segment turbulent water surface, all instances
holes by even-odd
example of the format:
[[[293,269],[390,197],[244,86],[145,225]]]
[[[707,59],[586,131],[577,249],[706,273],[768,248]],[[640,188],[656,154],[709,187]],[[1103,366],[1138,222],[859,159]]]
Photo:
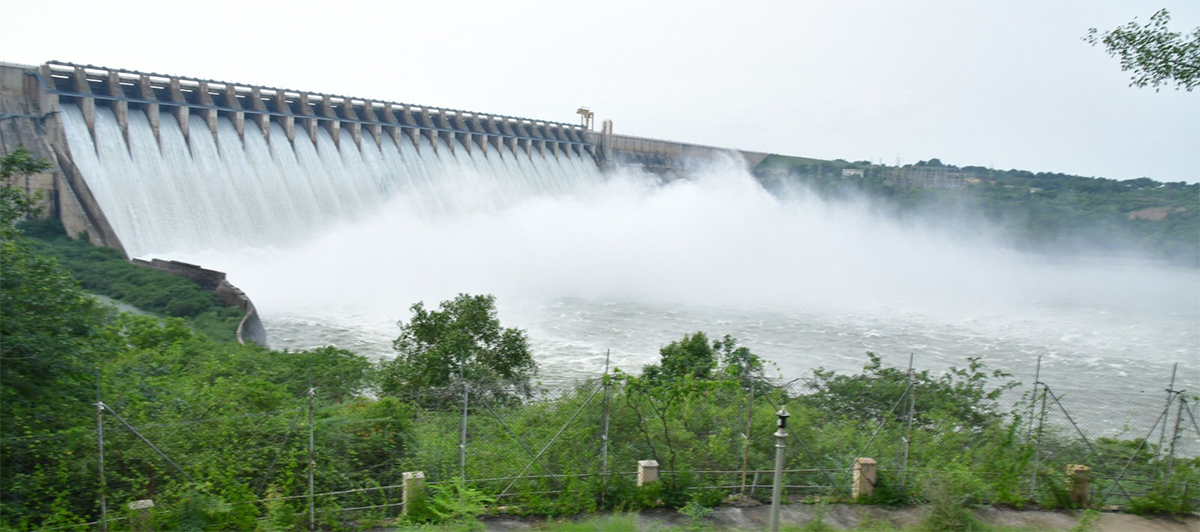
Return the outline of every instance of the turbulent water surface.
[[[856,371],[870,349],[890,363],[942,370],[975,356],[1030,383],[1040,356],[1043,380],[1054,386],[1159,393],[1179,362],[1179,388],[1200,386],[1200,273],[1148,263],[1029,257],[1006,249],[1005,240],[969,217],[898,221],[876,215],[870,201],[831,204],[799,190],[781,196],[769,194],[738,164],[723,161],[672,182],[637,174],[601,175],[585,157],[432,150],[432,146],[334,144],[322,129],[318,142],[288,142],[280,130],[266,139],[249,128],[243,141],[223,119],[216,138],[193,133],[191,150],[165,113],[162,139],[156,142],[143,115],[131,111],[128,147],[109,112],[98,108],[96,148],[77,110],[67,105],[63,116],[74,157],[127,249],[134,255],[179,259],[224,271],[257,302],[274,348],[298,348],[334,344],[377,357],[389,357],[397,324],[416,300],[433,304],[462,292],[496,294],[503,324],[528,329],[545,384],[562,384],[601,373],[608,352],[613,366],[632,371],[657,360],[658,347],[691,331],[731,335],[776,364],[782,378],[798,378],[817,366]]]

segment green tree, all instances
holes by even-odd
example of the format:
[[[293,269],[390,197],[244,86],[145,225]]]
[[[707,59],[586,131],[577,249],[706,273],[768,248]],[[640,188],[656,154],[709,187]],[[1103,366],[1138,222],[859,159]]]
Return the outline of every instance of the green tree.
[[[27,149],[21,147],[0,159],[0,317],[0,399],[6,419],[5,428],[10,428],[20,416],[21,406],[44,406],[48,398],[74,397],[79,387],[72,384],[89,371],[94,350],[89,334],[102,323],[103,313],[94,300],[83,292],[73,278],[53,260],[36,254],[30,242],[15,225],[20,218],[37,214],[36,199],[14,184],[13,178],[47,169],[46,162],[33,159]]]
[[[736,338],[726,335],[721,339],[710,342],[704,332],[698,331],[660,348],[660,364],[644,365],[642,377],[647,380],[664,383],[681,380],[687,377],[697,380],[715,380],[725,378],[741,380],[746,382],[750,379],[762,380],[763,361],[746,347],[738,346]]]
[[[714,341],[713,348],[720,356],[722,366],[721,370],[728,378],[741,379],[745,384],[751,380],[766,381],[763,375],[764,363],[760,357],[752,353],[749,348],[737,345],[737,339],[727,334],[720,340]]]
[[[33,157],[30,151],[22,146],[18,146],[13,152],[0,158],[0,232],[0,238],[7,240],[16,237],[20,232],[14,226],[21,218],[38,215],[39,210],[36,204],[38,197],[29,195],[12,182],[14,177],[31,175],[45,170],[50,167],[48,162]]]
[[[660,364],[645,365],[641,376],[635,376],[616,370],[614,379],[623,386],[619,396],[636,418],[634,428],[641,437],[646,452],[657,460],[665,461],[668,469],[675,472],[682,452],[685,456],[696,442],[713,436],[711,422],[716,418],[708,410],[709,403],[726,404],[739,401],[751,380],[762,380],[763,361],[747,348],[738,346],[736,339],[728,335],[711,343],[704,332],[698,331],[660,348]],[[666,479],[669,491],[681,495],[685,483],[680,476]],[[685,497],[667,502],[678,507],[687,502]]]
[[[1132,71],[1131,86],[1140,87],[1152,86],[1157,90],[1161,86],[1174,84],[1191,92],[1200,82],[1200,26],[1187,35],[1168,30],[1169,12],[1164,8],[1150,17],[1149,24],[1142,26],[1135,20],[1101,34],[1096,28],[1090,28],[1084,40],[1094,46],[1103,43],[1109,55],[1120,58],[1122,71]]]
[[[839,418],[863,421],[873,421],[900,414],[903,410],[903,401],[910,384],[914,394],[913,415],[915,425],[929,427],[937,425],[944,427],[954,426],[956,430],[967,429],[976,430],[988,424],[1004,420],[1004,413],[996,402],[1002,393],[1021,384],[1012,380],[991,388],[990,379],[1005,380],[1012,376],[1000,370],[986,371],[986,365],[978,358],[968,358],[967,368],[952,367],[940,376],[932,375],[929,370],[914,371],[910,374],[904,369],[883,365],[881,357],[872,352],[866,352],[869,361],[859,374],[843,375],[821,368],[814,369],[812,379],[806,381],[805,386],[809,392],[800,399],[802,403]]]
[[[0,508],[24,507],[30,515],[51,515],[70,510],[58,504],[66,483],[43,467],[44,463],[30,456],[62,456],[77,451],[83,433],[67,431],[95,411],[88,403],[95,398],[93,369],[108,350],[98,331],[106,323],[107,313],[94,299],[83,292],[73,278],[52,259],[37,254],[32,243],[15,224],[18,220],[37,214],[36,199],[14,184],[14,178],[45,170],[46,163],[34,159],[24,147],[0,158],[0,488]],[[28,437],[56,434],[43,442]],[[67,469],[57,468],[55,474],[66,474]]]
[[[652,381],[672,381],[689,376],[695,379],[704,380],[711,379],[713,370],[717,367],[717,354],[704,332],[697,332],[693,334],[685,334],[682,340],[674,341],[660,349],[661,365],[648,365],[643,368],[643,377]]]
[[[457,393],[460,376],[469,386],[472,394],[498,404],[516,403],[532,396],[537,366],[530,353],[527,336],[522,329],[502,327],[496,314],[494,296],[460,294],[455,299],[442,302],[438,310],[428,310],[421,301],[411,307],[413,315],[409,323],[399,322],[400,336],[392,343],[399,356],[381,365],[380,374],[380,388],[383,393],[394,395],[422,395],[419,401],[425,404],[435,404]]]

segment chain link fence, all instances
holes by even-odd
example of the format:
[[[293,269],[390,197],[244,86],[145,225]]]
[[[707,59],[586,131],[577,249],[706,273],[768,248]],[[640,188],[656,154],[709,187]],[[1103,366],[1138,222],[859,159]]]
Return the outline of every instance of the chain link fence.
[[[190,412],[186,405],[173,405],[154,416],[125,419],[119,404],[80,413],[79,426],[54,434],[34,434],[0,440],[4,466],[16,470],[5,490],[25,495],[4,501],[3,512],[47,516],[39,522],[14,523],[15,528],[78,529],[132,516],[127,503],[140,500],[192,500],[196,505],[210,504],[218,493],[227,511],[244,513],[248,520],[286,518],[328,523],[394,517],[402,511],[404,472],[424,472],[425,485],[436,489],[462,483],[495,500],[494,504],[535,513],[585,512],[624,503],[639,497],[639,467],[655,461],[659,483],[652,502],[680,506],[694,499],[710,506],[731,495],[762,499],[769,497],[774,469],[776,413],[786,407],[792,414],[785,443],[784,484],[788,498],[849,497],[855,461],[866,456],[878,462],[876,497],[921,501],[921,484],[946,468],[959,468],[994,485],[981,499],[1069,505],[1068,466],[1086,465],[1091,471],[1090,499],[1094,505],[1135,506],[1151,499],[1194,506],[1200,499],[1200,413],[1196,397],[1166,387],[1161,393],[1131,393],[1055,387],[1051,382],[1011,389],[985,402],[992,410],[978,423],[963,421],[979,412],[947,414],[911,379],[846,411],[824,403],[804,380],[781,385],[745,380],[681,393],[638,391],[609,374],[517,402],[462,387],[408,396],[336,401],[322,398],[319,390],[287,407],[260,413]]]
[[[1065,492],[1062,472],[1072,465],[1084,465],[1090,469],[1091,500],[1100,505],[1134,506],[1142,498],[1176,498],[1195,503],[1200,495],[1194,466],[1200,456],[1200,431],[1195,424],[1194,399],[1170,388],[1161,393],[1134,393],[1058,388],[1043,385],[1030,406],[1033,413],[1030,424],[1035,453],[1030,475],[1030,492],[1052,498],[1062,498]],[[1176,465],[1191,464],[1187,471],[1176,471]]]

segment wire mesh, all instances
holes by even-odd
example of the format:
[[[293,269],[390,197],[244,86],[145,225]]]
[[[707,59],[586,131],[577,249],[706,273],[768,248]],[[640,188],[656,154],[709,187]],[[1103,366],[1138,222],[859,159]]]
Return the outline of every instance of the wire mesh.
[[[1188,498],[1185,490],[1175,488],[1180,483],[1195,483],[1195,468],[1176,468],[1175,464],[1194,463],[1200,446],[1200,432],[1186,424],[1192,409],[1186,397],[1173,393],[1134,393],[1048,387],[1040,396],[1035,423],[1037,459],[1035,480],[1039,499],[1060,502],[1067,496],[1066,471],[1072,465],[1086,465],[1090,470],[1091,499],[1098,504],[1131,505],[1148,496]]]
[[[784,485],[790,498],[849,494],[855,460],[868,456],[878,463],[877,489],[922,501],[922,487],[937,470],[958,467],[995,486],[1011,485],[1010,492],[990,491],[991,500],[1029,500],[1060,505],[1068,494],[1067,467],[1081,463],[1091,468],[1091,501],[1128,507],[1156,497],[1194,504],[1200,493],[1200,400],[1187,394],[1162,392],[1133,393],[1040,386],[1009,390],[983,405],[990,414],[977,419],[976,412],[948,414],[930,406],[929,390],[901,384],[857,405],[830,405],[802,380],[777,386],[734,382],[678,393],[638,388],[599,378],[548,391],[523,401],[502,400],[503,394],[466,392],[466,418],[461,387],[399,396],[345,399],[317,396],[313,399],[313,424],[308,423],[309,400],[299,396],[270,401],[274,408],[256,411],[253,405],[220,405],[197,411],[182,404],[153,411],[126,402],[131,430],[108,413],[104,414],[104,491],[113,518],[121,517],[123,505],[139,499],[175,500],[203,492],[256,515],[272,512],[306,515],[311,500],[317,520],[337,520],[339,514],[394,518],[401,510],[403,472],[424,471],[428,486],[443,486],[465,477],[467,484],[505,505],[587,510],[637,495],[638,462],[651,459],[659,463],[660,501],[678,506],[697,496],[715,500],[730,494],[768,498],[774,469],[776,413],[785,406],[791,413],[784,449]],[[0,438],[0,457],[5,483],[0,517],[10,524],[17,515],[71,515],[74,521],[42,520],[40,526],[66,526],[100,519],[97,436],[94,409],[80,413],[77,427],[57,432]],[[314,461],[312,495],[307,484],[310,429]]]

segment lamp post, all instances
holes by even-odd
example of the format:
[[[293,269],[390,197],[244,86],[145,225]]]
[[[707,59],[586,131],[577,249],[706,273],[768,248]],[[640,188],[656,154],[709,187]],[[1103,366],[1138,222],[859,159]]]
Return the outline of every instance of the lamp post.
[[[776,457],[770,519],[770,532],[778,532],[779,526],[780,507],[782,495],[784,452],[787,435],[787,420],[790,415],[784,406],[777,413],[777,430],[774,435],[777,439],[776,444]]]

